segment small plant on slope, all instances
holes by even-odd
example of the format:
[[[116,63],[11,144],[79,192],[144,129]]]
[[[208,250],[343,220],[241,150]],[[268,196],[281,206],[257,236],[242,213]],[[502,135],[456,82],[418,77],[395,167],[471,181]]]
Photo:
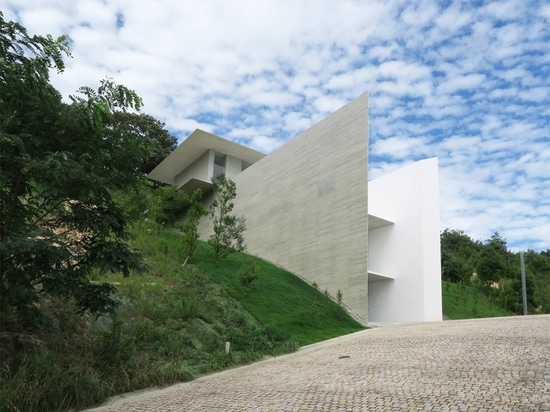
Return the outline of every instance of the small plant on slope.
[[[236,185],[231,179],[227,178],[224,174],[219,174],[213,181],[213,189],[216,197],[209,210],[212,220],[214,233],[208,240],[214,251],[214,259],[216,263],[222,258],[236,251],[243,251],[245,248],[243,234],[246,229],[245,218],[241,216],[236,216],[231,214],[234,207],[233,201],[237,196]]]
[[[202,189],[197,189],[190,198],[189,203],[189,207],[186,220],[182,223],[177,223],[176,225],[183,233],[183,239],[184,251],[186,259],[190,261],[197,247],[197,243],[199,238],[198,227],[199,222],[202,216],[209,214],[206,208],[201,202],[203,194]]]

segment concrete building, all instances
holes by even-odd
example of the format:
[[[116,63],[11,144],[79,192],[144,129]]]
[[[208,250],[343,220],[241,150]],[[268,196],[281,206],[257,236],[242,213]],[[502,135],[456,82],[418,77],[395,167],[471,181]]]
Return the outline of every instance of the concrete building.
[[[246,216],[247,228],[245,235],[248,252],[272,262],[327,290],[334,296],[341,290],[344,302],[366,323],[397,323],[442,320],[441,298],[437,159],[425,160],[368,183],[368,95],[364,94],[267,155],[199,130],[192,134],[149,174],[150,179],[177,186],[190,193],[200,186],[206,194],[210,191],[212,178],[222,172],[235,181],[237,187],[234,214]],[[205,240],[211,231],[208,219],[203,219],[199,228]],[[211,201],[211,191],[205,201]]]

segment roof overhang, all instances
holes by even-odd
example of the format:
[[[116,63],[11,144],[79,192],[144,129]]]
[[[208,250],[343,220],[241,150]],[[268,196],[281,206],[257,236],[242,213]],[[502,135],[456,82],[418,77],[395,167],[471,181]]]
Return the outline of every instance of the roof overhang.
[[[207,193],[211,190],[213,185],[212,182],[207,182],[199,179],[193,178],[191,178],[179,188],[183,190],[190,195],[192,195],[197,189],[201,189],[203,193]]]
[[[197,129],[148,174],[148,177],[153,180],[168,184],[174,184],[175,177],[194,162],[207,151],[211,149],[252,164],[265,157],[265,154],[252,149],[201,130]]]
[[[378,229],[382,227],[388,226],[394,224],[394,222],[388,220],[374,215],[369,214],[368,217],[368,230],[370,231]]]
[[[393,277],[379,273],[374,271],[368,270],[368,283],[372,283],[384,281],[393,281],[394,279]]]

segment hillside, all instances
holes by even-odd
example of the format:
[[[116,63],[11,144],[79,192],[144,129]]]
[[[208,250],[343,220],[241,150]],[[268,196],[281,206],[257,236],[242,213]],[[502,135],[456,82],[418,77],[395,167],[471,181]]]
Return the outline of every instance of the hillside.
[[[97,319],[77,314],[71,302],[50,300],[41,304],[53,319],[53,326],[31,334],[21,329],[2,336],[4,366],[1,373],[0,410],[13,411],[63,411],[88,407],[102,402],[113,395],[153,386],[162,386],[193,379],[197,376],[234,365],[249,363],[267,357],[295,351],[300,346],[363,329],[342,308],[319,291],[287,272],[262,260],[239,253],[230,256],[215,267],[207,244],[200,243],[194,262],[184,264],[180,235],[168,230],[155,231],[152,225],[142,221],[134,226],[131,246],[143,254],[148,268],[145,273],[123,277],[120,273],[95,278],[96,282],[107,281],[117,286],[120,308],[111,316],[102,316]],[[244,263],[258,265],[258,279],[247,288],[238,281],[237,273]],[[226,342],[230,342],[230,352],[226,353]],[[26,356],[20,350],[23,341]]]
[[[480,289],[469,285],[461,285],[446,281],[442,281],[442,293],[443,315],[448,318],[453,320],[464,319],[481,318],[507,316],[515,315],[501,307],[496,303],[488,298]]]

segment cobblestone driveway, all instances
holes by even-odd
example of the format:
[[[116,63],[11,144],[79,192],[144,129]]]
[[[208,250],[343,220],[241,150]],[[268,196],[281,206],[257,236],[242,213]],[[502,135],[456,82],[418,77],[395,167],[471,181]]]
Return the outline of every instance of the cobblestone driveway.
[[[493,411],[550,411],[550,315],[439,322],[379,328],[357,333],[301,349],[297,353],[216,374],[161,390],[129,395],[92,411],[204,411],[208,412],[227,411]]]

